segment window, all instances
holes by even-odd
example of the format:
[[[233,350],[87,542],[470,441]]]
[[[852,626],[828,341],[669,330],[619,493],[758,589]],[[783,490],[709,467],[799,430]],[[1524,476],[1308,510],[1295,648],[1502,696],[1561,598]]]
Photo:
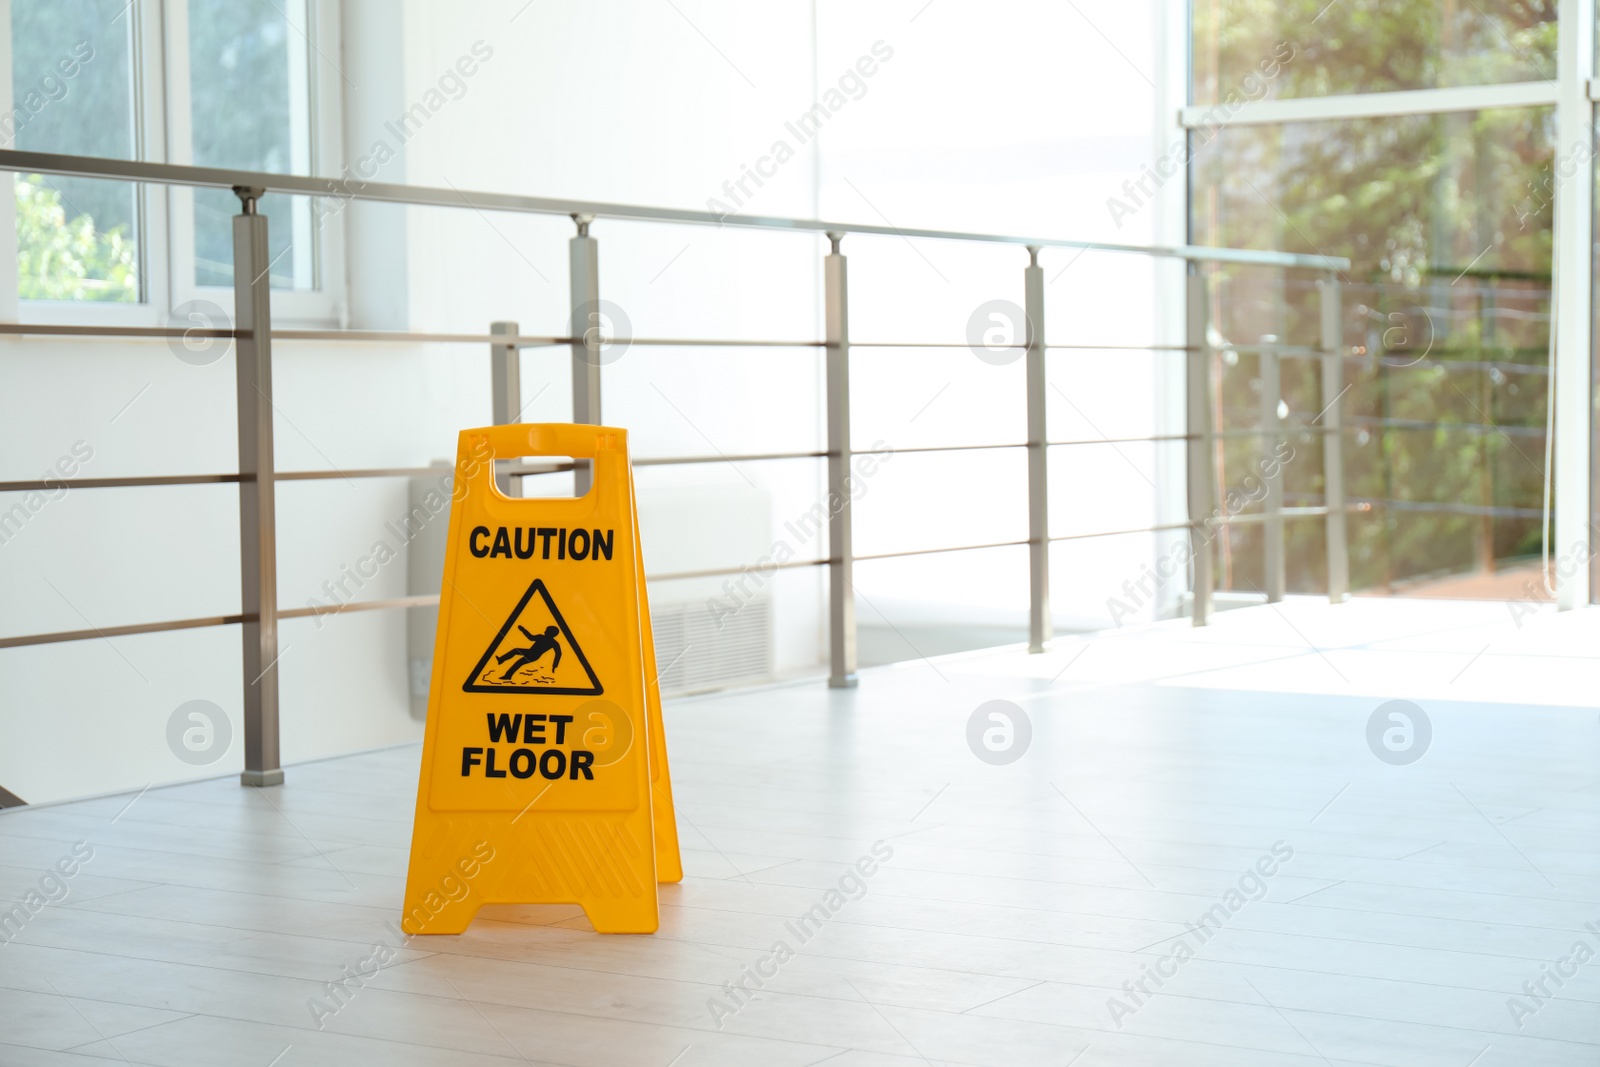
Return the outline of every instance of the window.
[[[1216,104],[1234,93],[1253,99],[1258,83],[1270,97],[1295,98],[1550,80],[1555,78],[1556,0],[1476,0],[1463,4],[1421,0],[1195,0],[1193,7],[1193,104]],[[1280,76],[1262,80],[1259,66],[1287,43],[1295,54]]]
[[[280,8],[275,0],[189,0],[189,44],[192,162],[197,165],[305,175],[312,173],[306,0],[289,0]],[[262,200],[260,210],[270,218],[271,279],[275,288],[311,289],[315,287],[315,251],[310,228],[310,200],[271,195]],[[231,218],[238,211],[237,198],[225,190],[199,190],[194,195],[195,285],[232,286]],[[251,101],[249,108],[238,107],[241,100]]]
[[[49,0],[11,0],[13,108],[5,139],[19,149],[131,159],[138,156],[139,121],[134,106],[135,43],[131,18],[119,17],[120,0],[87,0],[69,5]],[[17,175],[14,179],[17,212],[18,296],[25,300],[71,300],[134,303],[146,298],[140,283],[143,229],[140,198],[132,184],[88,179]]]
[[[1515,0],[1446,6],[1408,0],[1266,5],[1247,0],[1203,0],[1194,5],[1194,118],[1189,120],[1191,237],[1195,243],[1319,252],[1352,260],[1341,281],[1344,350],[1343,449],[1352,589],[1374,591],[1464,590],[1444,575],[1473,572],[1477,582],[1537,560],[1542,547],[1551,341],[1553,172],[1557,167],[1554,108],[1523,106],[1494,86],[1555,78],[1555,4]],[[1252,430],[1262,419],[1262,345],[1316,347],[1320,342],[1317,281],[1258,269],[1227,269],[1212,276],[1224,426]],[[1379,117],[1360,117],[1358,103],[1329,100],[1315,109],[1327,119],[1233,122],[1227,99],[1299,99],[1420,89]],[[1242,526],[1219,541],[1224,588],[1260,588],[1263,527]],[[1316,519],[1286,524],[1289,589],[1321,589],[1322,528]],[[1285,357],[1281,362],[1282,407],[1305,422],[1322,407],[1316,362]],[[1286,470],[1286,506],[1323,504],[1319,457]],[[1463,111],[1459,89],[1483,85],[1488,106]],[[1226,448],[1224,471],[1248,461],[1254,441]],[[1289,31],[1297,19],[1317,32]]]
[[[321,158],[338,159],[339,77],[318,77],[328,54],[338,55],[337,18],[329,0],[83,0],[10,0],[15,145],[23,149],[309,175]],[[232,223],[238,200],[228,191],[134,186],[129,183],[17,176],[18,293],[27,319],[84,318],[90,302],[123,305],[127,314],[161,322],[169,308],[206,292],[225,307],[232,282]],[[271,195],[260,206],[270,221],[271,279],[280,320],[323,322],[335,319],[342,264],[339,227],[313,228],[310,200]]]

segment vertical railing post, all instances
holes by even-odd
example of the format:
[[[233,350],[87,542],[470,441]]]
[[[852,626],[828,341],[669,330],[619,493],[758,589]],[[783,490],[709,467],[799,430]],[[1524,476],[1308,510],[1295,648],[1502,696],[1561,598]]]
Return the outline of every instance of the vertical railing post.
[[[573,214],[578,231],[569,244],[571,327],[571,379],[573,422],[596,425],[602,422],[601,400],[602,314],[600,307],[597,240],[588,234],[592,216]],[[590,461],[576,460],[574,475],[576,495],[588,493],[591,483]]]
[[[490,346],[491,354],[491,422],[496,425],[507,425],[519,421],[521,414],[520,349],[516,343],[509,341],[493,341]],[[495,477],[497,488],[507,496],[521,496],[520,480],[503,471],[496,470]],[[495,336],[516,337],[519,333],[519,324],[511,321],[497,321],[490,324],[490,333]]]
[[[1025,270],[1026,405],[1028,440],[1029,571],[1029,653],[1042,653],[1052,634],[1049,594],[1048,482],[1047,475],[1048,432],[1047,428],[1044,275],[1038,261],[1039,246],[1028,246],[1030,264]]]
[[[829,570],[829,687],[846,688],[857,685],[857,643],[853,567],[850,423],[850,356],[846,257],[839,251],[843,234],[829,232],[831,251],[825,258],[826,409],[828,448]]]
[[[1282,436],[1279,411],[1282,399],[1281,358],[1277,351],[1264,347],[1259,356],[1261,387],[1261,442],[1263,462],[1261,468],[1265,491],[1264,502],[1264,565],[1265,593],[1269,603],[1281,602],[1285,594],[1286,578],[1285,531],[1283,512],[1284,495],[1282,467],[1275,459]]]
[[[240,784],[257,787],[279,785],[284,781],[279,746],[279,699],[274,468],[270,293],[271,288],[267,217],[258,212],[261,188],[233,187],[242,207],[233,221],[236,374],[240,521],[244,766]]]
[[[1207,625],[1212,610],[1214,577],[1211,541],[1214,516],[1214,438],[1211,423],[1212,394],[1207,281],[1202,263],[1190,262],[1187,277],[1187,373],[1186,377],[1188,497],[1193,579],[1192,619],[1195,626]]]
[[[1343,469],[1343,435],[1341,405],[1344,389],[1343,378],[1341,286],[1337,274],[1330,270],[1324,277],[1319,288],[1322,365],[1322,400],[1325,410],[1321,416],[1325,488],[1328,591],[1331,604],[1347,600],[1349,588],[1349,565],[1347,541],[1347,518]]]

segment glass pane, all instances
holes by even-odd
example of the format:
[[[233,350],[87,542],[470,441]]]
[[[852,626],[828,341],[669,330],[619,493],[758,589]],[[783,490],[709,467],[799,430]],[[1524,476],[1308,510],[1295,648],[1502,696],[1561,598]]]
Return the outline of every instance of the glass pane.
[[[311,173],[310,108],[306,0],[279,5],[272,0],[189,0],[189,35],[193,156],[194,164],[303,175]],[[310,203],[306,198],[269,195],[260,202],[260,211],[269,217],[272,285],[277,288],[311,289],[316,287],[314,244],[311,233]],[[195,192],[196,284],[230,286],[233,278],[231,218],[238,213],[238,199],[226,190],[199,190]]]
[[[3,142],[25,150],[130,159],[136,155],[132,33],[133,13],[125,10],[126,0],[85,0],[67,5],[53,0],[11,0],[13,112],[0,120]],[[141,299],[139,252],[140,203],[134,185],[104,180],[19,175],[15,177],[20,294],[21,299],[135,302]]]
[[[1514,0],[1470,0],[1466,3],[1410,0],[1195,0],[1193,7],[1193,103],[1235,103],[1248,100],[1549,80],[1555,79],[1556,4]]]
[[[1320,252],[1353,260],[1343,282],[1346,495],[1363,510],[1350,525],[1352,587],[1427,594],[1509,587],[1518,596],[1521,569],[1534,574],[1541,543],[1550,302],[1553,114],[1546,108],[1223,129],[1197,152],[1192,222],[1196,243]],[[1315,346],[1319,340],[1317,279],[1305,273],[1229,268],[1214,276],[1213,311],[1224,345],[1218,359],[1225,427],[1259,427],[1263,408],[1261,358],[1250,346],[1276,341]],[[1324,405],[1316,368],[1310,359],[1282,359],[1282,394],[1293,420],[1309,421]],[[1260,582],[1260,528],[1245,527],[1220,540],[1220,570],[1243,591]],[[1315,589],[1320,575],[1321,524],[1303,521],[1288,527],[1290,588]],[[1321,504],[1321,442],[1308,434],[1285,473],[1288,506]],[[1229,441],[1224,471],[1231,485],[1250,467],[1255,441]]]

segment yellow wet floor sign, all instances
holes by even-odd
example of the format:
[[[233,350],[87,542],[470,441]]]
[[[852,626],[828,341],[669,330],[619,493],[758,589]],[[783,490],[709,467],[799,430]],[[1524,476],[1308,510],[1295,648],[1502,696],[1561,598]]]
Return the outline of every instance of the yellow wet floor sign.
[[[648,933],[658,929],[657,883],[682,877],[625,430],[577,424],[495,426],[461,433],[402,926],[409,934],[461,933],[485,903],[576,903],[599,932]],[[592,461],[592,489],[583,497],[520,499],[504,497],[493,484],[493,460],[553,455]]]

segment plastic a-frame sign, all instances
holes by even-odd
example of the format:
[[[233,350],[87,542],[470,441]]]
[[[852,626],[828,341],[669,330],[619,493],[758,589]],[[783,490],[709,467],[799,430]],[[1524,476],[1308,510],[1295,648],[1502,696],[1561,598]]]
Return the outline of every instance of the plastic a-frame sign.
[[[461,933],[484,903],[570,903],[580,905],[599,933],[652,933],[659,925],[657,884],[682,878],[626,430],[578,424],[497,426],[463,431],[459,437],[455,497],[450,520],[402,926],[410,934]],[[592,462],[592,489],[581,498],[506,498],[494,485],[493,461],[531,456],[569,457]]]

